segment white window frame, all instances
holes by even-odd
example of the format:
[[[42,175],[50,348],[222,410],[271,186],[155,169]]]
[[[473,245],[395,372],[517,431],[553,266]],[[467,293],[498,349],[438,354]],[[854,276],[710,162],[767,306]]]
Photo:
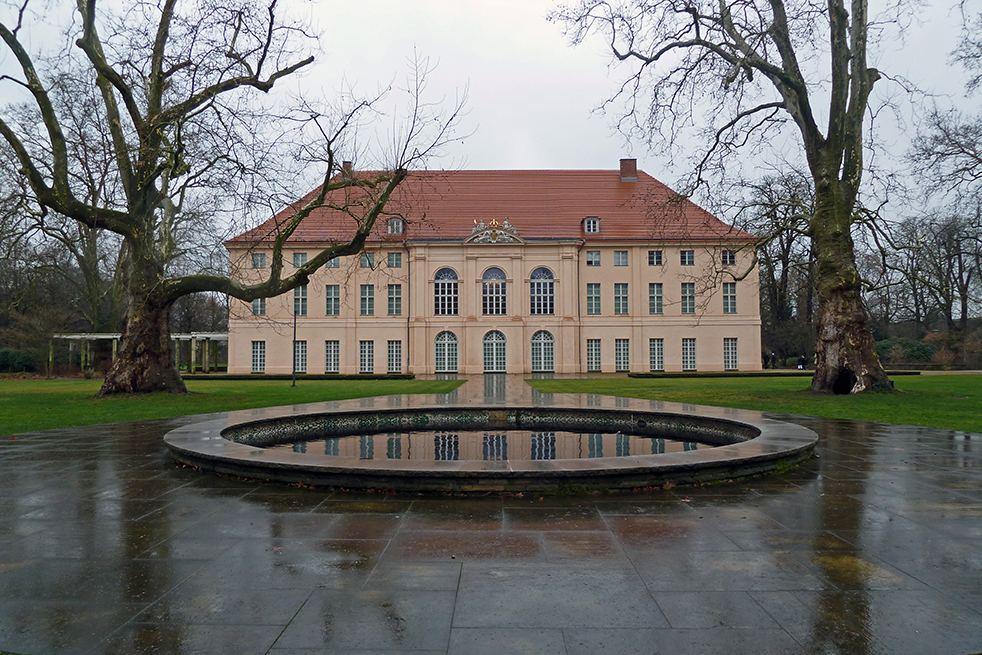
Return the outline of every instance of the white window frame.
[[[394,217],[390,217],[387,222],[387,231],[389,235],[399,235],[403,234],[404,228],[404,221],[400,218]]]
[[[325,316],[340,316],[340,285],[325,285]]]
[[[266,315],[266,298],[257,298],[252,300],[252,314],[256,316],[262,316]]]
[[[443,268],[436,272],[434,283],[434,314],[439,316],[458,315],[459,307],[459,278],[454,270],[447,268]]]
[[[339,373],[340,365],[340,342],[337,340],[325,340],[325,373]]]
[[[664,313],[663,287],[663,283],[649,283],[649,314],[654,315],[660,315]]]
[[[298,340],[293,342],[294,344],[293,352],[294,360],[294,371],[297,373],[307,373],[307,342],[304,340]]]
[[[721,254],[721,261],[724,266],[732,266],[736,265],[736,252],[729,250],[723,250]]]
[[[737,314],[737,286],[736,282],[724,282],[722,286],[723,290],[722,296],[723,298],[723,314]]]
[[[530,315],[555,315],[555,282],[553,274],[550,270],[544,267],[539,267],[532,271],[530,278]]]
[[[541,330],[534,334],[531,341],[531,354],[532,372],[554,372],[555,368],[555,338],[549,331]]]
[[[614,250],[614,266],[628,266],[629,264],[628,251],[620,250]]]
[[[614,315],[627,315],[630,313],[629,308],[629,287],[628,283],[614,283]]]
[[[301,285],[294,288],[294,316],[307,316],[307,285]]]
[[[374,253],[362,252],[359,259],[359,268],[374,268]]]
[[[597,234],[600,232],[599,225],[599,217],[588,217],[584,219],[584,232],[587,234]]]
[[[330,259],[325,263],[324,268],[340,268],[340,257],[335,257]]]
[[[663,265],[663,250],[648,250],[648,266],[659,266]]]
[[[654,372],[657,371],[664,371],[664,339],[660,338],[651,338],[649,341],[649,370]]]
[[[266,253],[252,253],[252,269],[266,269]]]
[[[392,268],[402,268],[402,252],[388,252],[387,255],[387,267]]]
[[[615,339],[615,370],[618,372],[630,372],[630,339]]]
[[[387,343],[387,352],[388,356],[387,363],[387,373],[401,373],[402,369],[402,342],[399,340],[389,340]]]
[[[586,348],[587,372],[600,372],[602,369],[601,346],[601,339],[587,339]]]
[[[592,267],[601,265],[601,253],[598,249],[594,251],[586,251],[586,266]]]
[[[251,371],[253,373],[265,373],[265,341],[252,341],[252,358],[251,362],[252,366]]]
[[[491,330],[484,335],[483,342],[483,371],[486,373],[502,373],[506,372],[507,360],[507,340],[502,332],[495,330]]]
[[[587,315],[601,315],[602,309],[601,283],[587,283],[586,302],[586,311]]]
[[[307,263],[307,252],[293,252],[293,264],[295,268],[300,268]]]
[[[681,283],[681,289],[680,312],[685,315],[690,315],[695,314],[695,283]]]
[[[456,373],[458,369],[458,340],[455,334],[449,331],[445,331],[440,333],[436,336],[434,344],[435,348],[435,373]]]
[[[680,250],[680,264],[683,266],[695,266],[694,250]]]
[[[507,280],[504,271],[498,268],[490,268],[482,275],[482,311],[485,316],[501,316],[507,314]]]
[[[374,374],[374,341],[367,340],[359,341],[359,374]]]
[[[374,316],[374,284],[364,284],[360,286],[360,316]]]
[[[682,338],[682,371],[697,371],[696,346],[696,338]]]
[[[388,284],[388,315],[393,316],[398,316],[402,314],[401,310],[402,308],[402,284]]]
[[[731,371],[738,370],[738,339],[736,338],[728,337],[723,339],[723,350],[724,370]]]

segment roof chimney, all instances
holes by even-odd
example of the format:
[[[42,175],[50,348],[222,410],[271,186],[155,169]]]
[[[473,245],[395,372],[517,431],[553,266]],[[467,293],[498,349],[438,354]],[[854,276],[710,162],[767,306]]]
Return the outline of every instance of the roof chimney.
[[[352,179],[353,175],[353,163],[350,161],[343,161],[342,166],[342,179],[347,180]]]
[[[633,159],[620,159],[620,179],[624,182],[634,182],[638,180],[637,173],[637,160],[632,158]]]

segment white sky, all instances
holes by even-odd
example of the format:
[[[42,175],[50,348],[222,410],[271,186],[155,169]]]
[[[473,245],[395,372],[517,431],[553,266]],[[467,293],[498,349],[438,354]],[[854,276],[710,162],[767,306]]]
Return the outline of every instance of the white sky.
[[[602,116],[593,110],[614,91],[627,72],[613,68],[606,45],[600,39],[572,48],[558,26],[545,19],[556,0],[372,0],[368,2],[325,0],[309,4],[293,0],[292,10],[307,11],[322,36],[323,55],[301,81],[306,87],[321,89],[326,96],[340,87],[342,76],[367,94],[382,84],[402,80],[415,50],[439,64],[430,79],[432,98],[446,97],[450,104],[459,91],[469,86],[468,114],[461,124],[461,132],[474,134],[449,150],[445,158],[429,162],[433,168],[505,169],[614,169],[621,157],[637,157],[640,168],[671,185],[686,174],[684,158],[673,162],[650,153],[642,144],[630,144],[612,128],[613,116]],[[951,0],[939,0],[935,6],[923,6],[904,31],[905,40],[880,44],[874,64],[889,75],[907,78],[929,93],[947,94],[971,110],[979,100],[962,98],[963,72],[946,64],[957,39],[960,20]],[[908,124],[884,133],[892,154],[901,156],[915,128],[909,117],[910,102],[897,85],[885,79],[877,84],[877,93],[897,101]],[[0,53],[0,71],[12,65],[9,53]],[[51,39],[51,32],[40,26],[39,33]]]
[[[544,18],[555,5],[554,0],[502,0],[479,2],[468,0],[374,0],[370,3],[336,2],[317,3],[309,10],[322,31],[324,54],[315,72],[304,79],[307,84],[323,80],[328,90],[336,87],[341,70],[349,81],[372,89],[376,83],[402,76],[414,49],[440,63],[432,79],[434,90],[452,100],[457,89],[469,86],[469,112],[462,129],[475,133],[434,165],[443,168],[502,169],[529,168],[616,168],[619,157],[636,156],[640,168],[670,184],[685,174],[670,162],[652,154],[641,143],[633,146],[612,129],[612,118],[593,111],[615,88],[626,73],[610,67],[611,58],[605,44],[598,40],[573,48],[559,27]],[[963,71],[947,64],[948,54],[956,43],[959,18],[947,0],[933,7],[925,6],[904,31],[904,40],[879,44],[879,55],[872,63],[889,75],[907,78],[927,92],[962,97]],[[909,123],[886,135],[892,152],[901,155],[914,126]],[[910,102],[897,85],[884,79],[876,87],[880,97],[889,96],[902,106]]]

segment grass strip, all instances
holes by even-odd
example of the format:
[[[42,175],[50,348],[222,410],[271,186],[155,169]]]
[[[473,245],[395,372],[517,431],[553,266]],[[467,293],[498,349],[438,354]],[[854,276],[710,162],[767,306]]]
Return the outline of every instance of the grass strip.
[[[192,415],[226,411],[384,395],[448,393],[463,383],[459,380],[301,380],[292,388],[290,380],[253,380],[237,381],[215,380],[187,380],[188,394],[146,394],[100,398],[95,396],[101,385],[102,380],[66,379],[45,380],[10,378],[0,378],[0,437],[31,431]]]
[[[530,380],[530,384],[539,391],[557,393],[597,393],[599,389],[602,394],[811,416],[940,428],[982,433],[982,375],[958,375],[903,376],[893,379],[900,393],[868,393],[850,396],[837,396],[813,393],[807,390],[808,379],[770,376],[729,378],[618,378]]]

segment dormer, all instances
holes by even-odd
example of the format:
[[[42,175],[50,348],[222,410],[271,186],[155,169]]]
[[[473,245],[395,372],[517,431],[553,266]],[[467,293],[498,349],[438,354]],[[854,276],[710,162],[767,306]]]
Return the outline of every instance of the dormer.
[[[387,234],[394,236],[402,235],[404,231],[404,220],[399,217],[389,217],[387,223]]]
[[[582,228],[584,233],[588,235],[595,235],[600,233],[600,218],[596,216],[586,216],[582,222]]]

